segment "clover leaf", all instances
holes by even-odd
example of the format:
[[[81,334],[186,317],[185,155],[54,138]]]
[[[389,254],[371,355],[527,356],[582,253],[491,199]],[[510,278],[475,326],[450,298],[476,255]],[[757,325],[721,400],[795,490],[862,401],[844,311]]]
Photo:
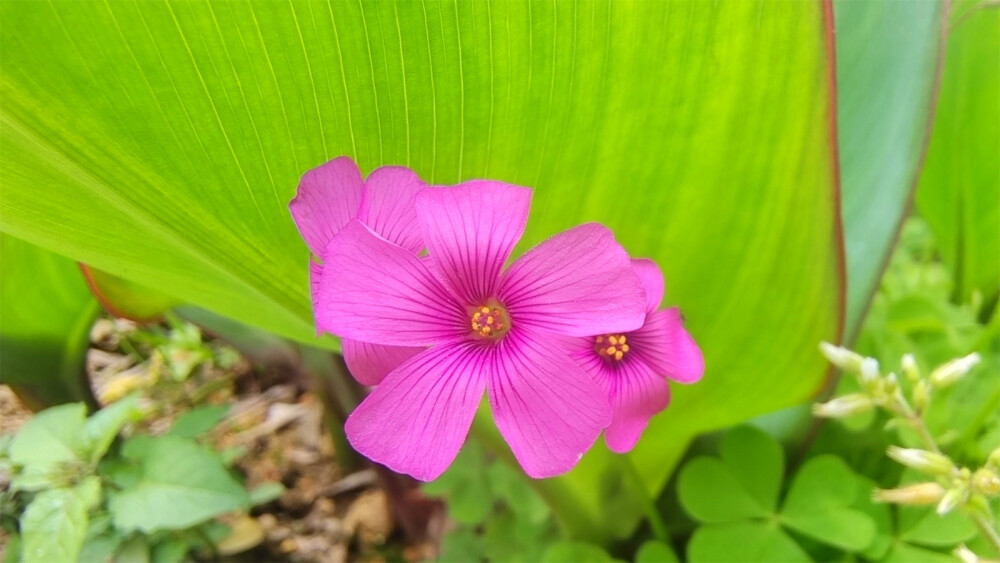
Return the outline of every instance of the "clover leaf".
[[[729,431],[722,439],[719,458],[703,456],[692,460],[681,471],[678,484],[680,500],[686,511],[703,524],[694,534],[688,546],[688,558],[695,562],[706,561],[759,560],[807,561],[809,557],[787,532],[792,530],[819,542],[853,552],[862,552],[876,540],[876,523],[869,514],[853,506],[862,489],[857,477],[840,458],[828,455],[815,457],[806,462],[795,476],[780,508],[778,501],[784,469],[784,459],[780,445],[763,432],[747,425]]]

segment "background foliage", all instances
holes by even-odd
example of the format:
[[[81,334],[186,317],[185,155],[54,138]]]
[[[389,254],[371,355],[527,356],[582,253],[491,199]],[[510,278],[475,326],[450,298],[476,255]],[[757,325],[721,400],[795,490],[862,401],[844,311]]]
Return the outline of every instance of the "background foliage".
[[[314,339],[307,290],[307,253],[285,208],[303,171],[341,154],[352,155],[366,172],[385,164],[408,164],[430,183],[489,177],[537,189],[525,245],[579,222],[595,220],[609,224],[632,254],[656,258],[666,272],[669,302],[681,305],[709,366],[703,383],[676,390],[672,407],[652,422],[646,437],[623,462],[599,444],[570,476],[537,484],[565,526],[602,540],[632,532],[642,496],[660,491],[692,436],[809,399],[828,373],[814,343],[854,335],[879,278],[917,181],[942,76],[939,116],[918,200],[958,277],[955,296],[992,296],[989,229],[999,223],[989,204],[998,169],[981,155],[997,144],[997,130],[971,123],[996,110],[996,76],[982,60],[996,54],[996,13],[957,17],[976,7],[918,0],[899,2],[637,2],[251,3],[1,3],[0,170],[6,185],[0,203],[0,230],[48,250],[287,337],[336,349],[332,338]],[[488,424],[479,424],[483,442],[499,453]],[[647,492],[625,483],[635,471]],[[4,284],[5,303],[20,290]]]

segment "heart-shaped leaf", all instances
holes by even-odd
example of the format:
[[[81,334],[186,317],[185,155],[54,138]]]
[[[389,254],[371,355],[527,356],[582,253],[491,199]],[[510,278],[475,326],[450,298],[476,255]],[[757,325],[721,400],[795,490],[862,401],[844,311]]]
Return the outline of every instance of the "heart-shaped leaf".
[[[911,507],[899,506],[898,521],[899,538],[911,544],[930,547],[953,547],[974,537],[977,532],[976,526],[967,515],[958,512],[954,512],[941,516],[937,514],[933,507]]]
[[[793,480],[781,510],[781,520],[786,526],[817,540],[852,551],[859,551],[869,547],[875,538],[876,526],[872,518],[863,512],[849,507],[855,502],[859,484],[855,475],[841,458],[830,455],[823,455],[811,459],[804,464]]]
[[[735,561],[778,561],[790,563],[811,562],[810,558],[795,541],[788,536],[776,522],[735,522],[733,523],[709,525],[698,528],[692,536],[687,547],[688,559],[693,563],[731,563]]]
[[[701,522],[710,523],[736,522],[750,518],[765,518],[773,512],[748,490],[737,476],[737,470],[717,458],[711,457],[698,457],[687,463],[681,471],[678,483],[678,492],[681,504],[688,513]]]
[[[761,505],[770,512],[776,511],[784,470],[784,453],[779,443],[766,433],[752,426],[741,426],[729,431],[723,436],[720,447],[720,457],[734,472],[735,476],[743,486]]]

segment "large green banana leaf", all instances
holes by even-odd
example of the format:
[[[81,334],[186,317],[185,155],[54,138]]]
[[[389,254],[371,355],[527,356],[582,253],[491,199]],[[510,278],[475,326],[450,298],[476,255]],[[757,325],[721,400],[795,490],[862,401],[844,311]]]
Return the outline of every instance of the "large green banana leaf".
[[[842,204],[848,273],[846,339],[853,340],[869,301],[880,279],[915,189],[932,125],[940,67],[943,62],[943,34],[946,24],[943,2],[936,0],[912,0],[878,1],[835,0],[839,140],[842,186]]]
[[[1000,288],[1000,71],[1000,11],[988,2],[962,2],[955,7],[948,36],[947,51],[937,118],[927,159],[917,196],[919,210],[937,237],[943,258],[953,271],[956,280],[955,297],[962,302],[969,302],[974,292],[978,292],[984,303],[995,306]]]
[[[0,170],[4,181],[0,228],[44,247],[236,319],[307,342],[314,341],[307,288],[307,254],[285,208],[303,171],[337,155],[353,155],[366,172],[382,164],[407,164],[432,183],[488,176],[537,188],[526,244],[583,221],[604,221],[634,255],[655,257],[667,275],[668,301],[684,308],[689,328],[704,348],[708,370],[701,384],[677,389],[670,409],[656,420],[631,458],[649,488],[662,486],[676,457],[693,434],[804,400],[819,388],[827,371],[815,343],[840,337],[845,284],[838,227],[830,5],[819,2],[685,1],[592,2],[287,2],[0,3],[0,58]],[[632,526],[604,506],[621,486],[619,463],[599,444],[574,474],[545,484],[578,498],[580,514],[615,534]]]

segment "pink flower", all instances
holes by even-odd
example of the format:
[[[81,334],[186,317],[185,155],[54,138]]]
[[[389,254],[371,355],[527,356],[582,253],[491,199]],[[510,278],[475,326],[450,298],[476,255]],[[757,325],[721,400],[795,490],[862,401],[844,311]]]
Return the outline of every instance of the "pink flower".
[[[485,390],[498,427],[527,474],[537,478],[560,474],[572,468],[611,419],[611,408],[601,388],[567,355],[562,338],[628,331],[639,327],[645,317],[643,288],[626,254],[608,229],[596,224],[583,225],[552,237],[504,268],[526,225],[532,191],[498,182],[472,181],[453,188],[423,190],[416,197],[417,219],[430,256],[424,260],[378,236],[356,220],[331,241],[324,255],[326,269],[315,296],[319,327],[347,338],[396,346],[428,347],[391,372],[347,420],[345,433],[358,452],[395,470],[428,481],[437,477],[450,465],[463,443]]]
[[[683,383],[693,383],[700,379],[704,370],[704,361],[700,349],[685,329],[678,308],[658,310],[664,294],[664,282],[662,273],[656,263],[646,258],[631,261],[646,290],[646,312],[644,324],[634,331],[619,332],[613,331],[594,337],[571,339],[571,355],[594,379],[604,390],[613,407],[613,421],[605,431],[605,440],[609,448],[619,454],[632,450],[646,427],[650,418],[667,407],[670,397],[667,379]]]
[[[358,219],[381,236],[417,256],[424,246],[417,224],[414,200],[417,193],[428,186],[413,172],[405,167],[388,166],[377,169],[364,182],[356,164],[348,157],[339,157],[307,172],[300,181],[296,195],[289,205],[289,209],[300,232],[313,254],[325,262],[324,255],[330,240],[352,220]],[[343,339],[342,345],[345,361],[352,375],[363,385],[376,385],[390,372],[406,360],[421,351],[423,347],[393,346]],[[322,280],[324,264],[310,261],[310,279],[315,313],[317,300],[316,294]]]

